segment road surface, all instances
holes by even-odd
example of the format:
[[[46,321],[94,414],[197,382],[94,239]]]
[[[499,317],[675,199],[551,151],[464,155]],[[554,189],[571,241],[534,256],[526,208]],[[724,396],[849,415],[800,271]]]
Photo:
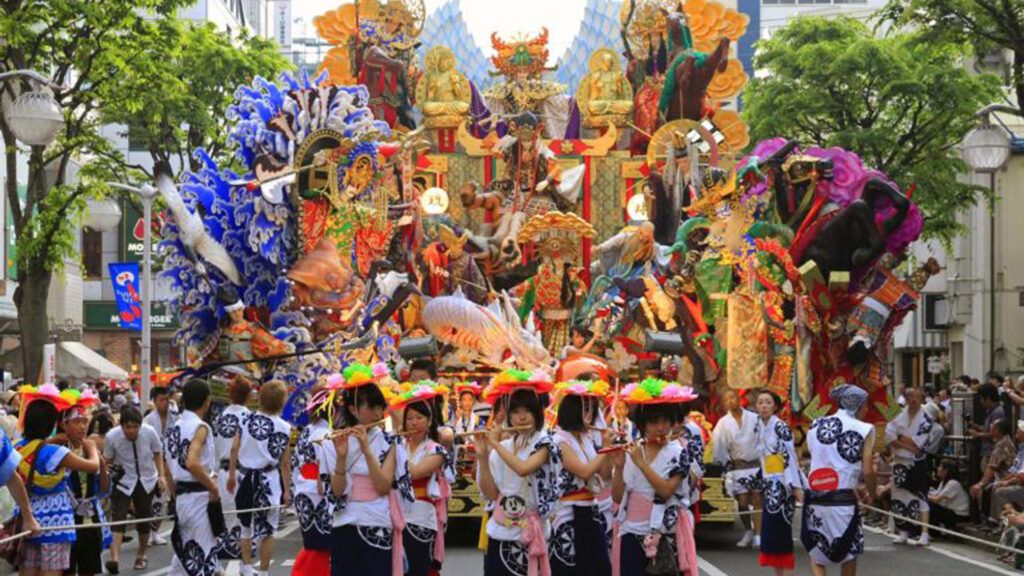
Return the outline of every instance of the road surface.
[[[859,573],[866,576],[893,575],[962,576],[1019,575],[1024,574],[996,561],[994,553],[958,544],[934,543],[929,547],[923,548],[894,545],[892,537],[869,528],[866,532],[866,553],[861,557]],[[697,541],[701,576],[740,576],[772,573],[757,566],[757,552],[750,549],[739,550],[733,545],[741,534],[738,528],[699,529]],[[482,553],[476,549],[477,525],[466,520],[454,519],[450,529],[446,563],[442,572],[443,576],[477,576],[483,573]],[[270,576],[286,576],[290,574],[294,558],[302,543],[295,516],[287,516],[277,541]],[[169,546],[159,546],[150,549],[148,570],[140,572],[130,570],[136,545],[130,542],[122,554],[121,574],[129,576],[163,576],[168,572],[172,553]],[[797,542],[796,576],[810,576],[807,557]],[[239,567],[237,561],[225,564],[225,576],[239,576]],[[165,523],[163,532],[169,532],[169,526]]]

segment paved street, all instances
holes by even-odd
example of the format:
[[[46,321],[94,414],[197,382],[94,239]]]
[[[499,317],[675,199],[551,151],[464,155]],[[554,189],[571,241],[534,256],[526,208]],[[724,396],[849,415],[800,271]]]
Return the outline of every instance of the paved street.
[[[894,545],[892,539],[885,535],[869,530],[867,534],[867,552],[860,560],[860,575],[894,575],[959,576],[969,574],[978,576],[998,574],[1017,575],[1023,574],[994,561],[994,554],[962,545],[939,543],[925,549]],[[736,576],[770,572],[757,567],[757,552],[752,550],[737,550],[733,545],[740,535],[736,528],[717,528],[702,531],[698,536],[701,576]],[[442,573],[447,576],[475,576],[482,573],[482,555],[475,547],[477,525],[457,519],[451,530],[446,564]],[[294,517],[289,517],[278,541],[271,570],[271,576],[285,576],[289,574],[295,555],[301,546],[301,537]],[[122,574],[133,576],[161,576],[167,572],[170,564],[171,552],[169,546],[159,546],[152,550],[148,571],[140,573],[122,569]],[[807,558],[801,546],[797,544],[797,567],[795,574],[799,576],[810,576]],[[134,543],[128,545],[123,564],[129,564],[134,555]],[[237,576],[239,571],[237,561],[227,565],[227,576]]]

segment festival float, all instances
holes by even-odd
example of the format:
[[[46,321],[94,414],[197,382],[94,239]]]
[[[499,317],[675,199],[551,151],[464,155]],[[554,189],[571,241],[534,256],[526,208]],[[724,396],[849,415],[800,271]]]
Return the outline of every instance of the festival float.
[[[713,399],[719,390],[769,387],[786,400],[785,417],[799,426],[829,411],[828,390],[838,382],[852,382],[871,393],[871,418],[882,423],[899,409],[884,388],[892,332],[917,302],[919,289],[936,269],[933,263],[913,271],[900,268],[908,246],[921,233],[922,217],[907,192],[846,149],[821,149],[781,137],[752,144],[735,102],[749,76],[734,54],[749,21],[745,15],[711,0],[590,2],[579,35],[559,62],[550,62],[546,28],[505,39],[492,34],[489,54],[472,42],[453,0],[428,17],[420,0],[369,0],[342,5],[314,20],[319,35],[333,46],[319,67],[238,87],[229,115],[237,173],[196,149],[203,167],[176,183],[161,175],[158,188],[175,217],[163,230],[164,275],[172,284],[184,344],[194,370],[226,364],[256,380],[282,379],[292,390],[285,416],[300,424],[312,386],[351,363],[384,363],[398,381],[413,356],[432,356],[444,382],[480,382],[506,368],[549,371],[565,382],[587,373],[621,386],[654,374],[684,383]],[[482,514],[472,478],[472,449],[464,449],[450,509],[452,516]],[[719,478],[706,478],[701,521],[733,521]]]

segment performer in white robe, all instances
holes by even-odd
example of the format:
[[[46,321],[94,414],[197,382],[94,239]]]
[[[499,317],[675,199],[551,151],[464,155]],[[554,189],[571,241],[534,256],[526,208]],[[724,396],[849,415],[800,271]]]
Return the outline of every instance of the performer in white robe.
[[[927,523],[929,510],[927,497],[931,479],[930,455],[937,451],[944,435],[942,427],[931,418],[923,407],[924,394],[918,387],[905,390],[906,408],[886,426],[886,442],[893,452],[893,465],[892,512],[897,515]],[[907,543],[908,536],[920,534],[918,545],[928,546],[929,540],[928,530],[912,523],[901,521],[897,516],[896,523],[898,534],[896,543]]]
[[[257,576],[266,576],[273,551],[273,536],[280,522],[280,510],[272,507],[290,504],[291,497],[290,464],[290,450],[289,445],[291,426],[280,417],[288,394],[286,385],[277,379],[261,384],[259,395],[260,410],[250,414],[242,421],[239,433],[235,438],[229,465],[228,489],[235,493],[235,502],[237,510],[270,509],[238,514],[241,525],[242,576],[252,576],[252,544],[257,543],[260,559]]]
[[[324,457],[324,438],[331,434],[325,411],[317,403],[310,408],[310,423],[302,429],[291,457],[293,496],[295,509],[302,533],[303,547],[296,557],[292,572],[293,576],[328,576],[330,572],[330,540],[332,513],[324,493],[330,489],[330,477],[321,473],[320,464]]]
[[[558,447],[551,435],[543,429],[544,423],[543,408],[547,402],[547,394],[552,388],[551,378],[539,374],[529,375],[516,371],[506,371],[496,377],[484,397],[489,401],[504,404],[505,426],[494,425],[478,444],[480,456],[477,462],[481,493],[496,504],[487,524],[488,547],[485,558],[484,576],[533,576],[550,572],[547,544],[548,533],[543,518],[548,515],[559,495],[557,488]],[[501,440],[504,426],[529,429],[515,431],[509,439]]]
[[[858,419],[858,413],[866,410],[867,392],[856,386],[844,384],[831,389],[830,396],[839,409],[833,415],[820,418],[814,421],[808,431],[807,444],[810,455],[810,473],[804,499],[801,534],[801,541],[810,556],[812,573],[816,576],[826,576],[826,565],[843,564],[843,575],[852,576],[856,573],[856,558],[865,550],[858,501],[871,504],[876,493],[876,481],[873,463],[874,426]],[[855,492],[862,479],[867,488],[859,495]]]
[[[706,467],[704,462],[705,452],[705,445],[702,430],[688,415],[683,422],[681,429],[682,437],[679,441],[687,452],[691,467],[688,479],[690,486],[691,510],[694,515],[695,524],[700,521],[700,512],[701,488],[702,480],[706,472]]]
[[[559,498],[554,507],[550,548],[551,569],[554,576],[585,574],[589,576],[611,576],[608,533],[605,516],[597,499],[605,492],[605,484],[610,488],[611,461],[605,454],[598,454],[599,445],[611,442],[611,435],[606,431],[606,437],[596,442],[590,428],[594,426],[602,404],[609,391],[608,383],[601,381],[573,381],[559,384],[556,388],[556,397],[561,396],[557,414],[557,426],[554,436],[558,443],[562,463],[559,473]]]
[[[414,501],[406,451],[399,437],[382,429],[387,403],[377,383],[377,372],[364,365],[351,365],[345,369],[342,398],[344,432],[325,443],[321,472],[331,476],[331,489],[328,493],[333,511],[331,542],[331,576],[400,576],[404,573],[403,536],[405,525],[404,509]]]
[[[760,545],[760,512],[762,505],[762,495],[760,487],[759,460],[755,430],[757,419],[756,414],[741,407],[736,390],[726,390],[722,395],[722,403],[726,413],[718,420],[712,433],[713,449],[713,460],[726,466],[728,470],[727,486],[731,485],[732,496],[737,500],[739,512],[745,512],[753,505],[754,514],[743,514],[738,517],[746,530],[737,546],[744,547],[752,545],[756,548]]]
[[[447,502],[451,495],[450,487],[454,480],[454,468],[450,452],[439,441],[439,426],[443,424],[443,397],[447,395],[449,389],[430,380],[402,384],[399,393],[389,400],[391,411],[402,412],[402,426],[406,450],[409,454],[409,467],[415,501],[405,513],[406,525],[403,540],[408,565],[405,576],[425,576],[442,567],[445,554],[445,531],[447,523]]]
[[[759,565],[773,567],[777,576],[792,574],[795,564],[793,549],[792,526],[796,504],[802,501],[805,484],[794,445],[792,429],[775,415],[782,407],[782,400],[776,393],[763,389],[756,396],[756,406],[759,417],[756,429],[764,498]]]
[[[231,404],[223,409],[214,421],[212,429],[218,465],[217,484],[223,499],[222,505],[225,512],[235,510],[235,493],[227,488],[229,461],[234,440],[240,431],[241,423],[251,411],[245,406],[251,392],[251,385],[245,379],[237,379],[228,384],[228,394]],[[221,560],[241,559],[240,541],[241,537],[241,525],[237,514],[224,514],[227,530],[218,536],[219,556]]]
[[[168,428],[164,443],[165,468],[169,473],[175,496],[175,526],[172,538],[175,554],[169,572],[170,576],[212,576],[220,570],[216,534],[224,531],[224,519],[220,503],[220,494],[213,475],[217,465],[212,430],[203,420],[210,406],[210,387],[203,379],[192,379],[185,384],[182,394],[183,411],[180,418]],[[194,469],[197,463],[201,469],[196,476],[189,469],[190,463]]]
[[[693,517],[689,509],[691,502],[690,485],[687,479],[691,472],[689,453],[670,433],[681,416],[680,405],[695,400],[698,396],[688,387],[650,378],[641,383],[628,385],[620,391],[625,402],[635,406],[630,416],[643,439],[627,446],[625,450],[616,452],[613,477],[613,499],[619,504],[612,545],[612,576],[645,576],[651,563],[655,564],[658,573],[680,573],[686,576],[698,576]]]

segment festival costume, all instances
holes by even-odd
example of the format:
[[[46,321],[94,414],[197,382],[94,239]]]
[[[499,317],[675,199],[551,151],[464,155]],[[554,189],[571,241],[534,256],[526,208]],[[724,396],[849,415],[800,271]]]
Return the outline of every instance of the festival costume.
[[[164,444],[164,458],[172,479],[175,483],[175,528],[171,539],[175,554],[169,574],[173,576],[211,576],[221,569],[218,554],[218,541],[211,525],[208,509],[210,502],[210,493],[186,467],[189,448],[199,429],[205,427],[207,431],[207,438],[201,450],[200,463],[210,475],[216,468],[215,448],[211,428],[194,412],[186,410],[176,422],[168,428]]]
[[[68,470],[68,483],[71,493],[76,529],[76,539],[71,548],[69,572],[83,574],[99,574],[103,572],[101,556],[104,549],[108,548],[112,542],[111,529],[106,526],[98,527],[94,525],[107,522],[101,503],[109,495],[100,491],[100,474],[89,474],[74,470]],[[64,412],[62,419],[66,422],[78,418],[89,419],[89,414],[86,405],[74,405]],[[72,452],[83,458],[85,457],[83,447],[73,448],[69,447]]]
[[[854,560],[865,550],[857,497],[854,491],[861,479],[863,446],[871,440],[874,426],[858,419],[853,415],[867,399],[867,393],[858,387],[846,384],[833,389],[831,396],[842,407],[834,415],[823,417],[814,421],[808,431],[807,444],[810,455],[810,473],[808,477],[808,488],[805,492],[801,531],[801,541],[813,561],[818,565],[841,564]]]
[[[729,473],[732,479],[732,496],[751,492],[760,491],[760,481],[756,433],[757,414],[742,408],[740,422],[729,412],[718,420],[713,431],[714,461],[729,465],[731,469]]]
[[[494,449],[490,452],[488,458],[490,472],[500,495],[486,526],[488,541],[484,570],[485,576],[547,576],[551,574],[547,545],[550,534],[544,521],[559,496],[557,470],[559,458],[558,447],[552,435],[543,430],[528,432],[517,432],[500,444],[522,461],[543,449],[548,449],[547,462],[527,477],[519,476]],[[530,390],[539,395],[552,391],[553,384],[547,374],[507,370],[495,377],[484,393],[485,400],[492,403],[506,400],[518,389]]]
[[[356,437],[347,436],[348,452],[340,467],[346,471],[347,480],[344,494],[336,497],[330,487],[325,487],[333,512],[331,538],[331,576],[400,576],[403,572],[402,534],[405,527],[404,510],[414,500],[408,468],[407,454],[399,436],[387,432],[376,426],[366,432],[369,449],[382,464],[390,451],[395,450],[394,482],[390,494],[385,496],[378,495],[369,476],[369,469]],[[377,377],[368,366],[352,365],[345,369],[341,389],[372,385]],[[324,453],[320,473],[331,477],[339,467],[337,453],[332,442],[323,442]],[[328,402],[333,402],[333,397],[328,395]]]
[[[166,433],[167,428],[177,420],[180,415],[175,405],[170,403],[168,409],[166,422],[162,420],[158,411],[154,409],[149,412],[143,419],[143,423],[152,426],[156,431],[160,440],[161,444]],[[163,516],[168,502],[168,495],[164,494],[158,483],[155,489],[152,500],[151,507],[152,517],[158,517]],[[154,521],[150,526],[152,534],[158,530],[160,522]],[[221,494],[225,494],[222,490]]]
[[[236,510],[235,500],[238,486],[235,487],[236,491],[229,491],[227,487],[229,461],[235,437],[240,433],[242,423],[252,411],[242,405],[233,404],[226,407],[216,418],[213,428],[213,434],[218,466],[217,484],[225,512]],[[225,513],[226,529],[224,533],[218,536],[219,556],[222,560],[241,559],[240,541],[242,533],[241,523],[238,515]]]
[[[675,492],[669,499],[662,500],[641,470],[630,457],[626,458],[623,474],[625,488],[614,527],[612,547],[612,572],[614,576],[640,576],[645,575],[648,562],[665,540],[680,573],[686,576],[697,576],[698,572],[693,518],[689,508],[691,504],[690,485],[687,479],[691,468],[689,452],[678,442],[669,441],[664,444],[649,465],[662,478],[681,477]],[[688,402],[697,399],[691,388],[657,379],[649,378],[641,382],[628,385],[620,391],[624,402],[633,405],[655,404]]]
[[[766,423],[758,417],[757,432],[763,495],[759,565],[790,570],[794,568],[792,525],[795,503],[794,490],[803,488],[805,484],[794,445],[792,432],[788,425],[773,414]]]
[[[235,498],[236,509],[243,510],[279,506],[282,498],[282,484],[280,466],[289,443],[291,426],[279,417],[255,411],[242,420],[240,433],[241,439],[238,457],[238,486]],[[279,523],[280,509],[274,509],[239,514],[242,538],[251,539],[256,542],[272,537]]]
[[[579,574],[591,576],[609,576],[611,571],[607,520],[597,501],[610,486],[596,472],[587,483],[561,466],[559,473],[559,500],[555,503],[551,519],[550,558],[552,574],[556,576]],[[562,452],[568,447],[581,463],[587,464],[597,457],[597,451],[600,447],[600,436],[589,430],[580,434],[579,438],[571,432],[557,428],[553,434]],[[602,403],[610,390],[606,381],[573,381],[556,385],[556,394],[561,394],[595,398]]]
[[[901,436],[910,437],[921,451],[920,455],[901,447],[893,446],[893,465],[892,510],[894,514],[920,521],[921,515],[930,511],[927,497],[931,479],[931,471],[929,455],[937,450],[944,434],[943,429],[927,413],[922,405],[912,418],[905,408],[898,416],[886,425],[886,443],[890,444]],[[921,531],[921,527],[916,524],[902,521],[897,516],[896,521],[897,530],[916,537]]]
[[[442,458],[442,467],[428,477],[411,480],[415,499],[405,514],[406,524],[403,541],[408,562],[407,576],[427,576],[433,568],[442,566],[445,554],[444,534],[447,522],[447,502],[451,495],[451,485],[455,480],[453,460],[450,453],[441,445],[425,435],[414,451],[406,438],[406,448],[409,454],[410,468],[421,463],[427,457],[438,456]],[[423,402],[433,411],[437,398],[446,396],[449,390],[446,386],[437,384],[428,379],[417,383],[406,383],[401,386],[397,395],[390,400],[391,410],[405,409],[412,404]],[[441,418],[438,413],[431,418]]]
[[[14,445],[20,457],[17,470],[26,486],[33,514],[41,527],[63,526],[74,525],[74,510],[69,491],[66,470],[60,465],[70,452],[67,447],[53,444],[48,444],[41,440],[23,439]],[[26,537],[21,568],[39,568],[43,570],[66,570],[70,565],[70,552],[72,544],[77,539],[74,528],[43,532],[36,536]],[[21,392],[22,402],[22,414],[26,413],[28,404],[33,401],[46,401],[52,403],[60,412],[73,405],[66,396],[61,396],[55,386],[43,385],[37,389],[33,387],[24,387]],[[31,472],[33,481],[27,482]],[[15,514],[19,513],[16,507]]]
[[[321,418],[312,422],[302,430],[292,454],[292,490],[294,506],[302,533],[303,547],[296,557],[291,573],[296,576],[327,576],[330,572],[330,538],[332,513],[324,492],[330,489],[330,477],[321,473],[320,464],[323,458],[324,442],[314,442],[329,435],[330,429],[327,421]]]

